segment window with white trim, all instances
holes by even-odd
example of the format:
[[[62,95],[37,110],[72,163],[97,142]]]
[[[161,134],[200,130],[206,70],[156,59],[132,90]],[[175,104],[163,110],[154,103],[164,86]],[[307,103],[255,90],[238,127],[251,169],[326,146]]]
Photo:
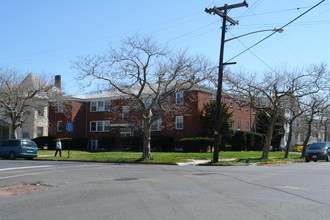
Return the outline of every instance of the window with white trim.
[[[127,118],[129,115],[129,106],[123,106],[122,109],[122,114],[123,118]]]
[[[30,138],[30,136],[29,129],[25,128],[22,128],[22,138]]]
[[[182,92],[177,92],[176,95],[176,104],[183,104],[184,102],[184,93]]]
[[[234,100],[232,99],[230,99],[230,107],[234,107]]]
[[[63,111],[63,104],[60,102],[58,102],[57,107],[57,111],[58,113],[62,113]]]
[[[110,121],[91,121],[90,124],[90,132],[109,132],[110,130]]]
[[[240,119],[237,123],[237,130],[241,130],[241,122]]]
[[[57,121],[57,132],[62,132],[63,128],[63,122],[61,121]]]
[[[157,119],[159,120],[154,121],[151,126],[151,131],[161,131],[161,119]]]
[[[110,111],[110,102],[108,101],[99,101],[97,102],[91,102],[90,105],[90,111],[93,112],[109,111]]]
[[[43,107],[41,107],[37,109],[37,116],[40,117],[44,117],[44,109],[46,108]]]
[[[43,135],[44,128],[42,127],[37,127],[37,137],[42,137]]]
[[[176,116],[176,122],[175,123],[177,131],[178,130],[183,130],[184,126],[183,116]]]
[[[89,148],[92,150],[97,150],[99,146],[99,140],[89,140],[89,144],[88,142],[89,146]]]

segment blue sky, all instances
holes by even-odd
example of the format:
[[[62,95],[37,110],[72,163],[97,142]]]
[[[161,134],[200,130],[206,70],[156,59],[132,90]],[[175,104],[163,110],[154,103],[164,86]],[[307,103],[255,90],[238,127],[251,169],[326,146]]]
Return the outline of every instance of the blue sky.
[[[204,12],[205,8],[241,3],[243,0],[217,0],[169,0],[165,1],[149,0],[123,0],[119,1],[109,0],[0,0],[0,23],[2,30],[0,41],[0,65],[17,69],[23,74],[33,72],[38,74],[45,73],[52,75],[62,75],[63,87],[68,94],[80,94],[87,92],[89,88],[83,91],[74,81],[77,71],[71,68],[71,62],[82,56],[98,53],[111,44],[115,46],[121,38],[138,33],[142,35],[151,36],[160,43],[168,44],[169,48],[176,49],[189,48],[190,54],[204,54],[217,64],[219,57],[221,18]],[[323,62],[329,65],[330,59],[330,4],[326,1],[285,28],[282,34],[277,33],[248,51],[232,60],[238,63],[229,67],[232,71],[244,70],[248,73],[270,71],[284,66],[301,68],[311,64],[318,64]],[[239,25],[231,26],[226,33],[226,39],[254,31],[282,27],[320,1],[321,0],[310,0],[306,1],[296,0],[287,1],[283,0],[274,1],[266,0],[246,0],[250,7],[233,9],[228,12],[229,16],[239,21]],[[225,62],[265,37],[272,32],[264,32],[244,37],[225,43]]]

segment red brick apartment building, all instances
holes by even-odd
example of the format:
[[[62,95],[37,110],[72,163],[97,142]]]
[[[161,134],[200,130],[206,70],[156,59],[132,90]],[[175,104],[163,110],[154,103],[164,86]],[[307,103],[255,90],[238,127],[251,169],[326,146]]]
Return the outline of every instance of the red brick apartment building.
[[[88,139],[90,148],[97,149],[98,145],[98,140],[103,137],[107,137],[112,136],[116,137],[123,136],[142,136],[143,127],[142,120],[133,116],[134,112],[134,107],[122,99],[116,98],[113,93],[101,93],[97,94],[84,96],[79,95],[65,96],[61,102],[51,102],[49,108],[49,135],[57,137],[76,137]],[[180,105],[185,106],[181,111],[167,112],[165,117],[155,122],[152,127],[152,135],[159,135],[172,136],[176,138],[189,137],[194,137],[198,136],[200,125],[200,117],[204,104],[210,102],[215,96],[215,90],[206,88],[193,89],[179,93],[172,97],[173,107]],[[233,129],[251,131],[255,130],[255,115],[249,106],[240,107],[239,102],[228,98],[223,98],[223,101],[229,105],[232,112]],[[66,122],[73,122],[73,132],[69,134],[66,130]]]

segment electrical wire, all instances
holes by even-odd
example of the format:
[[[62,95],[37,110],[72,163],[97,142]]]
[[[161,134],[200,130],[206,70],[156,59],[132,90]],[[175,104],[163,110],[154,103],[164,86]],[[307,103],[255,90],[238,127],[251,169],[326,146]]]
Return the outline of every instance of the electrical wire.
[[[277,32],[273,32],[261,40],[249,47],[237,55],[226,61],[227,62],[228,62],[236,58],[257,45],[269,38]],[[292,20],[286,24],[281,27],[280,29],[283,29],[294,22],[295,21],[309,12],[318,6],[323,2],[326,0],[322,0],[322,1],[312,7],[308,10],[303,13]]]

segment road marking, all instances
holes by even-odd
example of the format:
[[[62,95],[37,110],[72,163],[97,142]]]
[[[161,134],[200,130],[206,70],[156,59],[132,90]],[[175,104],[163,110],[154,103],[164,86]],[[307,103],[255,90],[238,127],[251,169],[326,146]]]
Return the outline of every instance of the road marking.
[[[52,167],[55,165],[40,165],[42,166],[38,166],[22,167],[6,168],[0,169],[0,171],[4,171],[15,170],[26,169],[30,169],[45,168]]]

